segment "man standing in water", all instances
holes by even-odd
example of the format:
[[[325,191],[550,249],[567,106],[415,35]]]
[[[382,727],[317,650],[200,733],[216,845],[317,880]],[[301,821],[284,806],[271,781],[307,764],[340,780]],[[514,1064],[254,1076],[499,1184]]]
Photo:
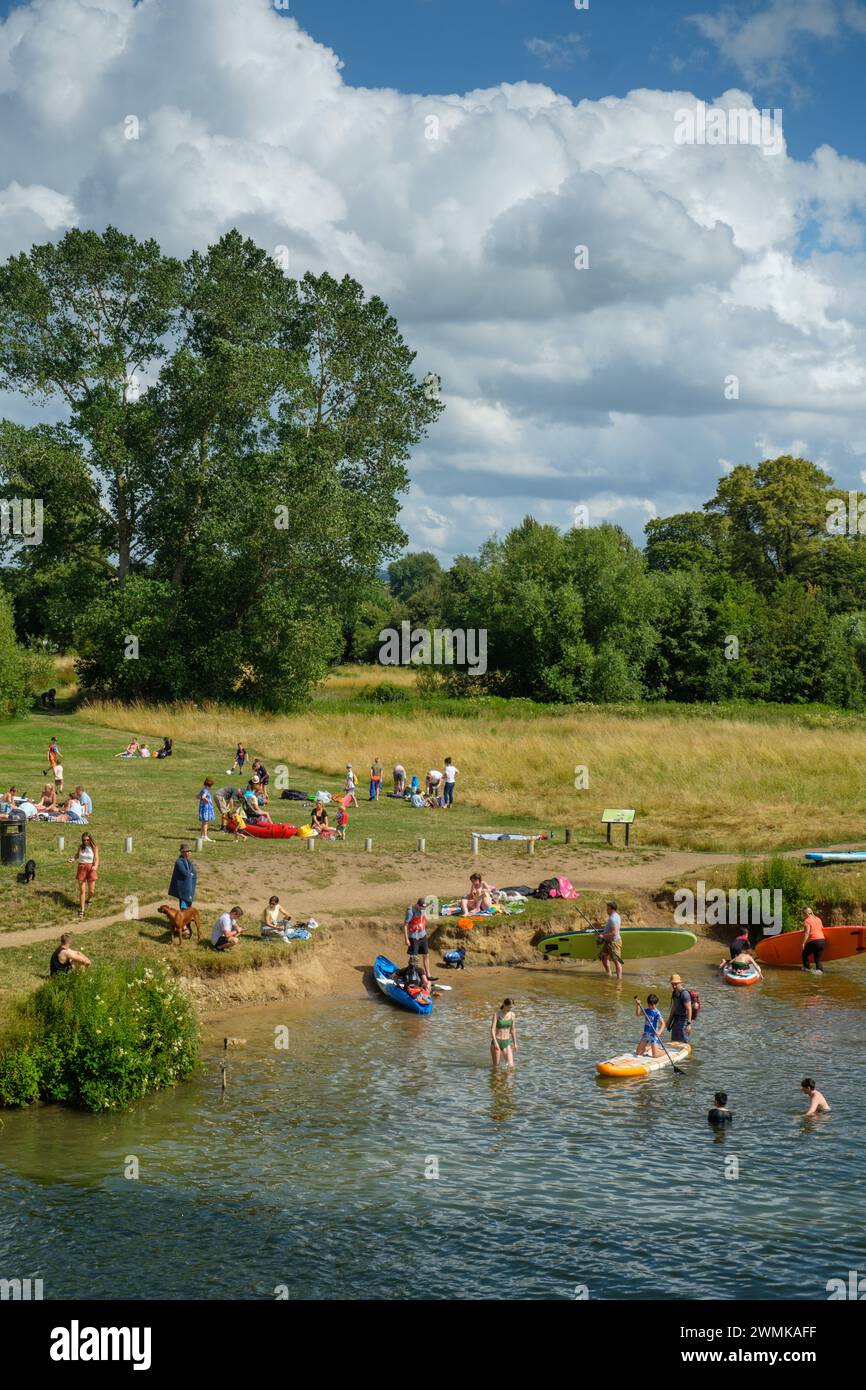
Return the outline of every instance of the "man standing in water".
[[[829,1113],[830,1107],[823,1094],[817,1089],[814,1079],[806,1077],[801,1083],[801,1088],[810,1102],[806,1112],[806,1116],[813,1116],[820,1113]]]
[[[608,916],[599,938],[602,948],[599,958],[606,975],[611,976],[610,961],[613,964],[617,980],[622,981],[622,959],[621,919],[615,901],[611,901],[606,904]]]
[[[692,998],[689,992],[683,985],[682,977],[678,974],[673,974],[670,978],[672,989],[671,1007],[667,1021],[666,1027],[670,1032],[672,1042],[686,1043],[690,1042],[690,1037],[693,1014]]]

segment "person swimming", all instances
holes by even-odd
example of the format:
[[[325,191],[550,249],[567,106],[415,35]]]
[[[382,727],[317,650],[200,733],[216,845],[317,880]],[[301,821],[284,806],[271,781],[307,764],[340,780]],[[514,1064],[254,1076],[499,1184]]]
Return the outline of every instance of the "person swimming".
[[[825,1097],[817,1088],[814,1079],[807,1077],[802,1080],[801,1085],[802,1090],[809,1100],[809,1105],[805,1113],[807,1117],[822,1113],[830,1113],[830,1107]]]
[[[716,1127],[731,1125],[733,1118],[732,1112],[727,1107],[728,1097],[726,1091],[717,1091],[714,1096],[714,1105],[707,1115],[708,1123]]]

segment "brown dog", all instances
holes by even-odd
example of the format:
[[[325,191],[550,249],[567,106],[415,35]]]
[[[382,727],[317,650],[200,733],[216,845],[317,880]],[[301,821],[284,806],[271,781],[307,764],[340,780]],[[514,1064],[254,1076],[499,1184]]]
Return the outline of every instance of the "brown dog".
[[[183,909],[176,909],[164,904],[158,907],[157,911],[165,916],[171,925],[172,934],[178,945],[182,944],[183,935],[188,927],[191,938],[193,924],[195,925],[197,941],[200,941],[200,920],[198,910],[194,907]]]

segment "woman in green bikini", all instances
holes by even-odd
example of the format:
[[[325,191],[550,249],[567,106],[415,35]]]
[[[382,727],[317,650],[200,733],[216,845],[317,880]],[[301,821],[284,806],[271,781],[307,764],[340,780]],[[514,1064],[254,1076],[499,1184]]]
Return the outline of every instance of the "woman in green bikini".
[[[507,997],[492,1016],[491,1029],[491,1056],[495,1068],[499,1065],[500,1060],[504,1060],[506,1067],[514,1067],[514,1053],[517,1049],[516,1022],[513,1010],[513,1000]]]

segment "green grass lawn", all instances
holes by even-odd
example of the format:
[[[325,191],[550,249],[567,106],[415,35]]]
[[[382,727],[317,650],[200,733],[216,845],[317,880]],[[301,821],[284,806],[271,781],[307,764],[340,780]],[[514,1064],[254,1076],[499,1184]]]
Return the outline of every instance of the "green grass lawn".
[[[94,799],[94,815],[89,827],[100,848],[101,864],[93,915],[124,914],[135,897],[141,904],[164,898],[181,839],[193,842],[198,832],[197,795],[205,776],[212,776],[216,787],[238,780],[225,775],[233,750],[206,744],[180,744],[169,760],[122,760],[113,756],[127,741],[119,732],[86,723],[83,713],[65,716],[34,714],[3,728],[2,787],[13,785],[39,799],[49,737],[56,732],[62,749],[66,790],[80,782]],[[472,829],[542,829],[531,813],[519,821],[512,817],[492,818],[458,802],[452,812],[416,810],[386,797],[372,805],[359,787],[359,809],[351,808],[347,842],[318,843],[312,853],[299,841],[234,845],[229,837],[214,831],[215,844],[205,851],[225,863],[230,855],[251,862],[254,855],[267,864],[268,856],[305,855],[304,872],[310,872],[315,854],[317,871],[327,880],[330,865],[340,859],[356,863],[358,875],[386,883],[392,868],[378,863],[381,852],[398,861],[417,851],[418,837],[425,837],[430,857],[466,855]],[[0,931],[55,924],[60,928],[77,921],[77,891],[73,865],[66,862],[80,839],[80,827],[32,822],[27,825],[27,854],[37,860],[37,883],[21,885],[13,868],[0,870]],[[343,787],[314,769],[291,766],[290,782],[303,790],[341,792]],[[278,820],[306,823],[311,806],[280,800],[272,785],[271,815]],[[209,901],[204,854],[197,856],[200,898]],[[374,857],[364,854],[365,837],[374,838]],[[133,836],[133,854],[124,853],[125,836]],[[57,847],[62,834],[66,848]]]

